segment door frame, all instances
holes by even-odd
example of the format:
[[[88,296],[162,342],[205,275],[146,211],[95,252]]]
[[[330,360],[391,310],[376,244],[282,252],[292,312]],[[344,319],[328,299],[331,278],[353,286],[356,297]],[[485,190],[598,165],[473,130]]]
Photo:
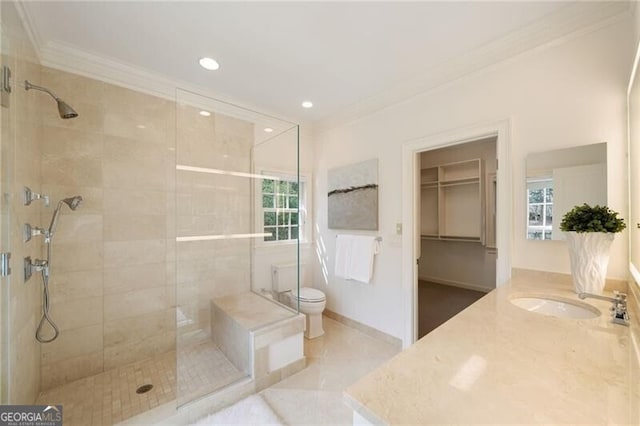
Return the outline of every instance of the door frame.
[[[465,143],[493,136],[497,137],[496,147],[497,151],[498,167],[496,172],[497,184],[496,203],[496,244],[498,252],[496,264],[496,288],[503,285],[511,278],[512,200],[512,169],[510,161],[511,127],[509,119],[499,121],[477,124],[405,141],[402,147],[403,178],[402,183],[402,220],[403,226],[402,249],[402,285],[405,331],[403,337],[403,349],[417,341],[418,331],[418,315],[417,302],[418,280],[417,263],[420,237],[415,225],[416,216],[419,211],[419,187],[416,183],[420,172],[417,160],[421,152]]]

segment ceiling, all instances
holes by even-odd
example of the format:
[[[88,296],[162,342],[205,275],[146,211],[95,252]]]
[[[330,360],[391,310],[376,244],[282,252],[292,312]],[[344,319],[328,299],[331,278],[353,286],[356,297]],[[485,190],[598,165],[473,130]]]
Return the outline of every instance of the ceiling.
[[[316,121],[333,115],[402,83],[425,75],[447,63],[509,37],[525,28],[545,28],[544,22],[560,27],[557,17],[570,18],[576,14],[566,9],[577,7],[575,3],[551,2],[311,2],[115,2],[25,2],[22,6],[34,38],[42,51],[55,44],[85,52],[196,87],[242,104],[254,106],[263,111],[304,122]],[[219,71],[206,71],[198,65],[198,58],[210,55],[220,63]],[[300,107],[302,100],[313,100],[314,107],[307,110]]]

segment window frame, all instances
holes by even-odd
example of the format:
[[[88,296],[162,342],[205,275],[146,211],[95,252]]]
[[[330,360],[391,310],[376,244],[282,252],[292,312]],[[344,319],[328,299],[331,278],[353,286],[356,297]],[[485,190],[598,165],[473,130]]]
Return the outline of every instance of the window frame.
[[[255,239],[255,247],[261,247],[287,246],[299,243],[302,244],[310,242],[310,227],[308,224],[308,215],[311,208],[310,199],[311,192],[309,187],[311,180],[311,175],[306,173],[295,173],[263,169],[259,173],[266,176],[279,178],[286,181],[298,183],[298,208],[279,208],[277,205],[278,192],[274,192],[275,207],[265,209],[263,202],[263,181],[266,179],[257,179],[255,194],[255,226],[256,232],[264,232],[265,227],[264,218],[265,212],[274,211],[275,215],[276,223],[273,227],[279,230],[278,219],[279,213],[298,213],[298,239],[292,239],[265,241],[264,237]],[[288,229],[291,230],[294,225],[291,225],[289,220]]]
[[[547,214],[546,216],[547,207],[550,206],[553,210],[554,201],[548,201],[547,193],[550,188],[553,192],[553,177],[540,177],[533,179],[527,179],[526,186],[526,239],[533,241],[545,241],[552,240],[553,223],[554,217],[552,212],[552,220],[551,224],[547,224]],[[543,225],[529,225],[530,206],[542,206],[542,219]],[[530,200],[530,192],[533,190],[539,190],[543,189],[543,198],[542,202],[536,202],[532,203]],[[538,239],[529,237],[529,232],[542,232],[542,238]],[[545,238],[546,232],[549,232],[549,238]]]

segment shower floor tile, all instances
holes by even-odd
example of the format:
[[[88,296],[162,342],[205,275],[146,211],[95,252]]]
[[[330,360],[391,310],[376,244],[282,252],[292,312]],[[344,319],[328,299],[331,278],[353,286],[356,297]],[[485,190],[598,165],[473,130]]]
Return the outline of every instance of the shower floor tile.
[[[210,339],[202,333],[193,336],[180,344],[178,370],[180,378],[176,379],[176,351],[170,352],[96,375],[77,380],[41,393],[35,404],[52,405],[63,404],[63,423],[68,426],[111,425],[122,421],[153,408],[176,400],[176,388],[178,392],[178,402],[190,400],[231,383],[245,376],[232,365]],[[145,384],[152,384],[153,388],[145,393],[137,395],[136,390]]]
[[[244,372],[239,371],[225,356],[203,331],[199,332],[179,341],[178,358],[178,406],[221,388],[247,376]]]

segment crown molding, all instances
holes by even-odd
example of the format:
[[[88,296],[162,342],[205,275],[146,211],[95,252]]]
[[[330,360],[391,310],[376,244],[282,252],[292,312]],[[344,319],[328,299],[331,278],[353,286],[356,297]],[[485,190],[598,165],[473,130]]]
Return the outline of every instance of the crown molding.
[[[23,25],[25,31],[32,45],[39,63],[42,61],[41,51],[41,47],[43,43],[42,38],[32,18],[29,2],[17,1],[12,1],[13,4]]]
[[[261,116],[272,125],[275,120],[292,124],[308,125],[287,117],[280,117],[255,105],[242,102],[206,88],[197,86],[185,81],[170,78],[162,74],[131,65],[113,58],[95,54],[68,44],[56,41],[51,41],[40,47],[41,65],[94,79],[154,96],[174,101],[179,97],[178,91],[184,92],[184,97],[191,105],[204,107],[208,104],[216,103],[217,107],[224,109],[229,112],[235,107],[241,108],[246,111],[242,116],[235,114],[239,118],[245,118]],[[196,98],[200,98],[199,102],[192,103]],[[209,102],[204,98],[210,98]]]
[[[293,123],[299,122],[302,128],[315,134],[359,119],[422,94],[444,87],[463,78],[523,56],[559,44],[617,22],[623,16],[636,12],[635,2],[576,2],[568,5],[542,19],[458,57],[423,72],[407,80],[398,83],[379,93],[346,107],[335,113],[314,122],[302,122],[286,117],[281,119]],[[237,101],[231,97],[182,81],[107,57],[98,55],[58,41],[43,41],[31,17],[29,2],[14,2],[41,64],[48,67],[80,75],[166,99],[175,100],[177,88],[241,107],[253,111],[264,111],[261,107]]]
[[[394,85],[384,91],[346,107],[337,113],[314,122],[314,132],[319,133],[344,125],[415,97],[446,87],[463,78],[471,76],[488,69],[492,69],[527,55],[555,46],[613,24],[628,16],[631,10],[630,2],[610,2],[600,3],[578,2],[566,6],[554,13],[530,25],[519,29],[502,38],[493,41],[479,48],[430,69],[410,79]]]

